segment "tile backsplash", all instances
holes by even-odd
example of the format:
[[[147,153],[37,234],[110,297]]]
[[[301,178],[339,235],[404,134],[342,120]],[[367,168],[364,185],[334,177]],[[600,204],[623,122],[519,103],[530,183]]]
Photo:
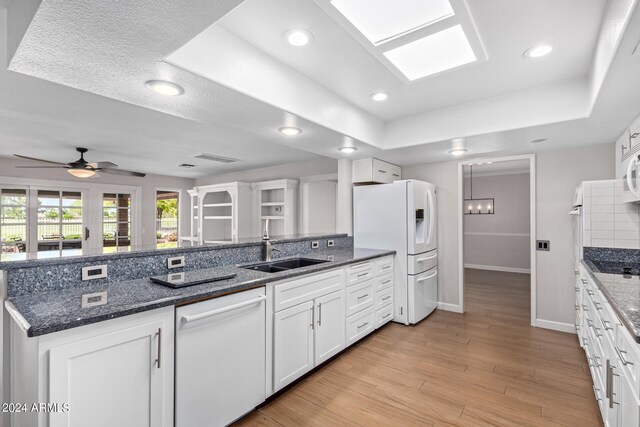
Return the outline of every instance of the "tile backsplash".
[[[640,208],[638,204],[624,203],[623,198],[623,180],[617,180],[590,181],[583,184],[583,230],[584,246],[589,247],[635,249],[640,249]]]

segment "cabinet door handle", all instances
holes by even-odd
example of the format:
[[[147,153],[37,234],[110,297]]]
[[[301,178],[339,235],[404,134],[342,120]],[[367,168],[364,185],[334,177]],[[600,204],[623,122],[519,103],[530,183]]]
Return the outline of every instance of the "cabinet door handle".
[[[602,322],[605,330],[613,330],[614,328],[607,325],[607,324],[611,323],[609,321],[602,319]]]
[[[357,297],[358,300],[365,298],[369,296],[368,292],[367,294],[362,295]]]
[[[322,311],[321,309],[322,303],[318,303],[318,326],[321,326],[321,319]]]
[[[602,310],[602,304],[598,303],[599,302],[594,302],[594,307],[595,305],[596,310]]]
[[[369,323],[370,322],[366,322],[363,324],[358,326],[357,329],[360,329],[367,326]]]
[[[617,347],[615,347],[616,351],[617,352],[620,359],[624,366],[625,365],[634,365],[634,363],[627,360],[625,358],[623,355],[628,353],[626,351],[622,350]]]
[[[88,240],[90,237],[90,231],[88,227],[85,227],[84,240]]]
[[[387,172],[387,171],[379,169],[378,171],[379,173],[383,173],[386,174]]]
[[[395,177],[400,177],[400,175],[398,174],[391,174]]]
[[[587,280],[581,278],[580,281],[581,279],[582,284],[586,285],[588,283]]]
[[[161,358],[162,350],[161,339],[162,335],[161,332],[161,328],[159,328],[156,334],[157,336],[157,357],[155,362],[157,363],[157,368],[160,369],[161,367]]]
[[[582,307],[583,311],[587,312],[589,311],[587,306],[584,304],[582,304]]]
[[[381,283],[384,285],[385,285],[391,282],[391,279],[389,279],[383,282]]]
[[[312,306],[311,309],[311,323],[310,325],[312,330],[314,329],[315,317],[315,306]]]
[[[368,275],[369,274],[368,272],[364,272],[364,273],[357,274],[357,278],[363,277]]]
[[[599,389],[595,387],[595,384],[593,387],[594,393],[596,397],[597,402],[598,401],[600,401],[603,399],[599,397],[598,393]]]
[[[594,292],[593,291],[588,289],[587,292],[587,293],[589,296],[593,296],[594,294]]]
[[[388,313],[386,314],[381,318],[385,319],[391,316],[391,313]]]
[[[390,299],[391,298],[390,294],[389,296],[387,296],[383,298],[382,297],[382,301],[385,301]]]

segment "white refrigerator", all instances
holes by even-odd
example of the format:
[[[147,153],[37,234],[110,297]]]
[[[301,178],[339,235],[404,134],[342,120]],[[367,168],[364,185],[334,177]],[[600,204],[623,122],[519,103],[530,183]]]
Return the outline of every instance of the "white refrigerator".
[[[394,321],[408,325],[416,323],[428,316],[437,306],[438,281],[437,260],[437,189],[433,184],[414,180],[401,180],[389,184],[358,186],[354,187],[354,246],[360,248],[387,249],[396,251],[394,271]]]

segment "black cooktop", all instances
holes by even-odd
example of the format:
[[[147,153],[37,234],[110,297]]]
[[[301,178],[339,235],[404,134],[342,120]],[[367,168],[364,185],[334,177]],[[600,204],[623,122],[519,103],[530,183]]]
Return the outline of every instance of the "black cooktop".
[[[597,269],[600,273],[609,274],[617,274],[627,276],[640,276],[640,265],[624,263],[620,262],[600,261],[590,261]]]

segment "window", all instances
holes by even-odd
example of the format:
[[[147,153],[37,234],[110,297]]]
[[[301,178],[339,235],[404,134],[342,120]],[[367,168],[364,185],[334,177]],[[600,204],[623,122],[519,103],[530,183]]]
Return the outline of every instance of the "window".
[[[38,251],[49,251],[69,249],[82,249],[83,233],[83,205],[81,192],[50,190],[37,190],[37,243]]]
[[[178,225],[179,197],[179,193],[175,191],[165,191],[159,190],[156,194],[156,239],[158,248],[166,248],[177,247],[178,237]]]
[[[0,191],[0,253],[19,252],[27,252],[27,207],[28,201],[26,189],[14,189],[2,188]]]
[[[131,244],[131,194],[121,193],[105,193],[103,196],[103,205],[102,209],[103,213],[103,228],[102,232],[103,240],[103,248],[110,248],[113,252],[117,251],[121,248],[130,248]]]

